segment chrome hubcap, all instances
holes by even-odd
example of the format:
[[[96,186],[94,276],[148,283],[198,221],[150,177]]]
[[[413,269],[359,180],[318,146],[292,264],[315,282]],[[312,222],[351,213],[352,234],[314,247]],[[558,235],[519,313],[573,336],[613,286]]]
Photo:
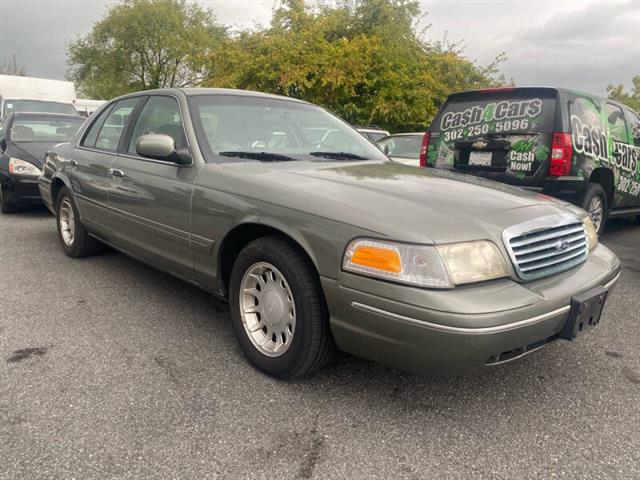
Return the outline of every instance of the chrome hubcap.
[[[288,283],[280,271],[274,266],[266,262],[260,262],[252,265],[245,273],[241,282],[239,305],[243,325],[248,336],[254,347],[266,356],[275,357],[281,356],[290,348],[295,331],[296,317],[294,300]]]
[[[67,247],[73,246],[75,230],[75,216],[71,202],[66,196],[61,202],[59,214],[59,222],[62,239]]]
[[[602,222],[604,213],[604,208],[602,200],[598,196],[594,196],[591,200],[588,207],[588,213],[594,224],[596,231],[598,231]]]

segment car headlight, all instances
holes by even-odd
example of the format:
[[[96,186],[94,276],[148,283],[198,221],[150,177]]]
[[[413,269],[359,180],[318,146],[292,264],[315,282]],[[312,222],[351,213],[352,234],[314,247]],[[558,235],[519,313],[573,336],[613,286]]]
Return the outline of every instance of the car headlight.
[[[31,176],[39,176],[43,173],[39,168],[32,164],[23,160],[11,157],[9,161],[9,173],[16,175]]]
[[[495,245],[488,241],[477,241],[435,246],[415,245],[368,239],[355,239],[348,245],[343,261],[343,269],[348,271],[401,283],[430,288],[449,288],[458,285],[503,277],[509,275],[503,256]]]
[[[587,215],[582,218],[582,220],[587,236],[588,245],[589,251],[593,250],[597,246],[598,242],[598,236],[597,231],[593,222],[591,218]]]

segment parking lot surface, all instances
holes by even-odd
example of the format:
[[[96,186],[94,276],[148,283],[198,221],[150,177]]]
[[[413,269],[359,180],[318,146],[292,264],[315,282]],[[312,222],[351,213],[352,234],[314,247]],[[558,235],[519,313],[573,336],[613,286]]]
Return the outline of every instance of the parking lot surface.
[[[58,246],[53,217],[41,209],[0,218],[0,479],[272,479],[575,478],[640,478],[640,227],[629,221],[610,222],[602,241],[619,255],[625,268],[620,282],[610,297],[601,324],[572,343],[558,343],[514,363],[468,377],[443,379],[426,377],[393,369],[345,355],[313,378],[290,382],[275,381],[253,369],[244,359],[231,330],[227,307],[203,292],[114,251],[78,261],[65,257]]]

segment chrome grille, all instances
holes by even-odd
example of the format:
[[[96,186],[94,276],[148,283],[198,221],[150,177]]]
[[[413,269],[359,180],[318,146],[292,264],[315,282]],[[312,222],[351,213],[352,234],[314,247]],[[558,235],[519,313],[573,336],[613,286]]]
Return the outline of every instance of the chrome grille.
[[[544,217],[510,227],[503,231],[503,240],[508,250],[513,264],[518,276],[524,280],[529,280],[543,277],[563,271],[578,265],[585,261],[588,254],[588,240],[582,221],[572,214],[559,214]]]

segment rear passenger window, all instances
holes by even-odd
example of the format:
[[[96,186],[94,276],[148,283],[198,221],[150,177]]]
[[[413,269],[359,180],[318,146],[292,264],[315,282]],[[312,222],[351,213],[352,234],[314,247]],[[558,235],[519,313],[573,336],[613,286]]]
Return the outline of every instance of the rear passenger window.
[[[163,134],[172,137],[175,143],[175,148],[178,150],[186,147],[186,141],[179,107],[176,99],[168,96],[151,96],[142,109],[139,116],[129,142],[128,153],[136,153],[135,146],[137,141],[140,136],[148,134]]]
[[[626,110],[629,116],[630,128],[634,142],[635,146],[640,146],[640,117],[634,112],[630,110]]]
[[[82,146],[89,147],[94,147],[99,132],[106,115],[107,115],[112,108],[108,108],[100,114],[91,125],[86,133],[84,138],[81,143]]]
[[[104,123],[102,126],[95,142],[95,147],[101,149],[112,151],[117,151],[120,139],[128,123],[129,118],[140,98],[131,98],[119,101],[108,114]]]
[[[609,130],[614,139],[619,142],[628,143],[628,134],[624,114],[621,108],[613,104],[606,103],[604,107],[604,113],[608,123]]]

